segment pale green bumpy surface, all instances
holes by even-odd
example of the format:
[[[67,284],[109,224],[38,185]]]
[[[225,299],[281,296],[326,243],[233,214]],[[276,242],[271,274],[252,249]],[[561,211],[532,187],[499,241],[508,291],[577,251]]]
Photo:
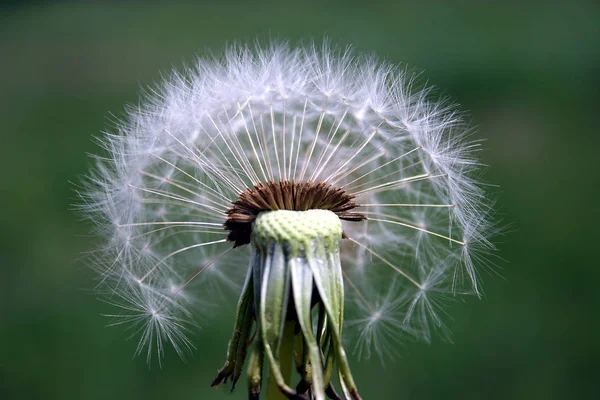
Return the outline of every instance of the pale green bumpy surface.
[[[273,241],[279,244],[288,244],[294,249],[308,250],[315,240],[322,243],[331,250],[338,249],[342,236],[342,223],[336,214],[327,210],[314,210],[300,211],[278,210],[260,213],[255,220],[252,233],[252,242],[256,245],[263,245]]]

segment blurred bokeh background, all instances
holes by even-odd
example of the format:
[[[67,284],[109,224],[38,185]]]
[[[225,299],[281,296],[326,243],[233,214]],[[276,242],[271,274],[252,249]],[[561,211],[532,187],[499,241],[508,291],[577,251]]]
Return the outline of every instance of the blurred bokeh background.
[[[122,116],[123,104],[137,102],[139,89],[160,79],[160,74],[237,40],[287,38],[294,42],[327,35],[331,41],[424,71],[424,77],[467,109],[485,144],[484,160],[490,167],[485,180],[496,185],[489,192],[498,199],[499,218],[512,227],[508,235],[497,238],[501,258],[497,275],[484,276],[485,297],[453,305],[449,310],[454,342],[410,343],[398,350],[402,357],[382,367],[377,359],[352,363],[364,399],[536,399],[599,398],[600,388],[600,325],[598,204],[600,145],[598,118],[600,102],[600,7],[594,1],[531,2],[381,2],[284,1],[192,2],[11,2],[0,6],[0,257],[0,399],[245,399],[243,383],[233,395],[224,388],[212,389],[208,386],[224,356],[232,321],[229,315],[206,326],[194,338],[198,349],[186,364],[169,351],[162,368],[147,366],[144,358],[131,359],[136,345],[121,328],[105,328],[107,307],[87,291],[93,286],[92,274],[78,257],[93,244],[86,234],[90,227],[71,209],[75,199],[73,183],[89,168],[88,152],[99,152],[92,138],[112,123],[111,113]]]

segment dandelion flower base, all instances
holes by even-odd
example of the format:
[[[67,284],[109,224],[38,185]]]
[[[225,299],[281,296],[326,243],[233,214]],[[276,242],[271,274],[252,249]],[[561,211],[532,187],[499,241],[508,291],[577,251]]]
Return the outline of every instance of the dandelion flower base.
[[[261,389],[262,361],[265,357],[271,369],[271,376],[284,394],[292,399],[309,398],[323,400],[326,393],[335,397],[331,382],[331,377],[336,363],[344,391],[355,399],[359,398],[341,342],[344,298],[343,277],[339,253],[342,236],[342,225],[338,216],[330,210],[316,210],[302,211],[280,210],[260,213],[254,221],[252,229],[252,257],[247,279],[239,304],[233,336],[230,342],[227,361],[212,385],[219,384],[231,376],[234,385],[239,377],[249,342],[252,325],[256,322],[256,337],[248,369],[250,397],[256,398]],[[292,340],[295,344],[294,352],[296,367],[302,380],[293,390],[284,379],[280,359],[286,357],[279,353],[283,342]],[[293,337],[286,337],[286,324],[291,325]]]

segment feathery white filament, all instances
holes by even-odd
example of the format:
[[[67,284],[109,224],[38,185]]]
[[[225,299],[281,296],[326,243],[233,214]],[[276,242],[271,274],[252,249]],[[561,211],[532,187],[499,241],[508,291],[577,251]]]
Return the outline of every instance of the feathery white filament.
[[[118,321],[138,324],[143,332],[140,346],[154,346],[160,355],[163,350],[161,340],[170,340],[178,351],[194,347],[184,334],[186,323],[199,314],[190,309],[213,298],[219,291],[243,282],[248,253],[242,248],[227,251],[222,227],[228,209],[242,191],[268,181],[325,182],[356,196],[357,210],[368,218],[362,222],[344,222],[345,239],[341,251],[345,278],[349,285],[346,303],[371,315],[359,316],[349,323],[359,329],[359,345],[372,343],[378,352],[387,347],[375,335],[380,321],[389,335],[390,324],[410,334],[429,338],[429,326],[442,324],[436,314],[434,294],[478,292],[474,260],[481,258],[478,252],[493,248],[487,239],[490,208],[476,179],[478,162],[472,154],[479,144],[467,141],[468,131],[453,107],[428,100],[429,90],[412,89],[413,77],[396,67],[327,46],[295,50],[284,44],[265,47],[233,46],[221,59],[199,60],[194,68],[173,75],[144,99],[141,107],[129,109],[129,118],[100,141],[110,155],[100,159],[84,197],[86,211],[109,243],[94,255],[109,302],[120,304],[128,313]]]

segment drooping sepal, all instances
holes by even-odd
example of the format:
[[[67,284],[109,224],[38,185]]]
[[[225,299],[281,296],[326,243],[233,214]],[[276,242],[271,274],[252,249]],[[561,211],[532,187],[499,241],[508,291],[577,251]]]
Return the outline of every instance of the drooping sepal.
[[[211,386],[216,386],[225,383],[231,376],[232,383],[231,390],[233,391],[242,371],[248,348],[251,341],[251,330],[254,322],[253,311],[254,291],[252,271],[249,271],[238,303],[234,327],[233,334],[228,346],[227,359],[224,365],[218,372],[217,376],[213,381]]]
[[[231,376],[233,384],[238,379],[249,344],[252,323],[257,322],[255,342],[248,365],[248,387],[250,400],[257,400],[261,391],[263,360],[269,362],[270,376],[269,389],[273,387],[290,399],[309,400],[341,399],[334,389],[331,381],[336,364],[346,399],[360,400],[355,386],[341,341],[344,312],[343,308],[344,300],[343,276],[339,253],[342,231],[341,222],[333,212],[322,210],[312,210],[300,212],[282,210],[260,213],[253,225],[252,240],[252,253],[248,275],[239,304],[233,336],[229,346],[227,361],[212,384],[217,384]],[[301,378],[293,390],[290,380],[292,359]]]

